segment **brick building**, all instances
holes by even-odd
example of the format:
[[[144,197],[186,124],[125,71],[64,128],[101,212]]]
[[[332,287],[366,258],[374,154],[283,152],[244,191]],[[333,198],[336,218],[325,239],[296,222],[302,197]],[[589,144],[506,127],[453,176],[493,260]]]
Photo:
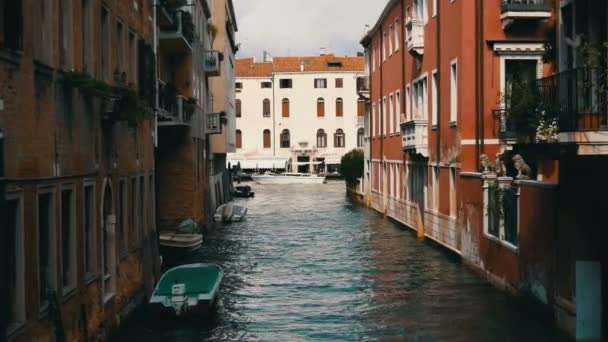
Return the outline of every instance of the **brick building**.
[[[55,0],[51,1],[11,0],[0,2],[0,130],[2,134],[2,179],[5,190],[2,200],[2,284],[2,319],[9,324],[0,330],[3,337],[18,341],[52,341],[54,336],[64,335],[67,340],[83,340],[106,336],[143,297],[145,290],[150,290],[157,276],[158,258],[156,250],[154,148],[153,142],[154,66],[152,7],[149,1]]]
[[[606,207],[600,196],[607,191],[599,172],[606,167],[607,123],[605,80],[606,56],[601,47],[608,37],[605,22],[608,7],[601,1],[563,0],[559,1],[463,0],[390,0],[376,23],[363,39],[370,78],[360,80],[359,96],[367,100],[366,127],[366,159],[362,191],[369,205],[452,251],[497,286],[515,294],[523,294],[546,306],[560,327],[576,337],[599,338],[607,329],[600,312],[606,311],[606,255],[599,242],[602,213]]]

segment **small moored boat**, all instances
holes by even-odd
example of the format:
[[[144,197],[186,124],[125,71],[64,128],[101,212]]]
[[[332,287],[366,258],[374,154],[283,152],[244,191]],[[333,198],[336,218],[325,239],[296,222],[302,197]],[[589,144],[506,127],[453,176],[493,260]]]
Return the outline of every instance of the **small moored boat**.
[[[244,220],[248,210],[247,208],[229,203],[227,203],[220,206],[215,212],[214,217],[215,222],[222,222],[226,223],[233,222],[239,222]]]
[[[234,197],[251,198],[255,196],[255,192],[253,192],[251,187],[249,186],[236,186],[234,191],[232,193]]]
[[[180,266],[171,269],[164,273],[155,289],[149,302],[152,310],[157,312],[176,316],[206,314],[210,313],[217,296],[223,276],[223,270],[219,265],[199,263]]]
[[[294,173],[284,173],[280,174],[267,173],[259,175],[252,175],[253,181],[259,184],[323,184],[325,181],[325,177],[314,174]]]
[[[167,253],[176,254],[180,254],[191,253],[201,248],[203,241],[203,234],[190,234],[167,231],[159,232],[159,243],[162,250]]]

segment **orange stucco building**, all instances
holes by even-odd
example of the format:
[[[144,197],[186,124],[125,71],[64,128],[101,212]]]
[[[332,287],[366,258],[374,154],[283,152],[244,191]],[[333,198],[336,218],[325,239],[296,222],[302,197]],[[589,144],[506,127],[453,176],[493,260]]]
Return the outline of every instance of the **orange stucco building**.
[[[592,185],[598,178],[576,179],[576,170],[583,166],[592,175],[607,165],[605,132],[608,121],[604,88],[597,85],[605,73],[594,68],[583,54],[606,41],[606,3],[594,1],[425,0],[391,0],[361,42],[365,48],[369,78],[359,80],[358,95],[367,100],[366,126],[365,169],[360,188],[370,206],[454,252],[497,286],[517,295],[524,294],[549,307],[560,327],[576,336],[600,336],[603,324],[597,322],[592,330],[579,327],[591,321],[601,322],[601,309],[606,307],[605,254],[594,240],[599,236],[601,194],[606,190],[604,185]],[[591,294],[592,300],[577,302],[577,291]],[[599,66],[605,66],[605,56],[599,53]]]

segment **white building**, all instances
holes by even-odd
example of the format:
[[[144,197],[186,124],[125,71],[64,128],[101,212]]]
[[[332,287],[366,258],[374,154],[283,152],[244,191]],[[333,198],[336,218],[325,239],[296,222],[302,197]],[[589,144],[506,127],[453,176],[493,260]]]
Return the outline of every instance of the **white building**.
[[[237,122],[236,127],[236,153],[229,154],[228,161],[233,165],[240,163],[242,170],[265,170],[270,169],[309,172],[317,171],[324,162],[327,171],[335,171],[343,154],[355,148],[363,146],[364,102],[359,100],[356,89],[357,77],[364,75],[365,65],[364,57],[339,57],[328,53],[319,56],[266,58],[259,64],[252,58],[237,60],[236,91]]]

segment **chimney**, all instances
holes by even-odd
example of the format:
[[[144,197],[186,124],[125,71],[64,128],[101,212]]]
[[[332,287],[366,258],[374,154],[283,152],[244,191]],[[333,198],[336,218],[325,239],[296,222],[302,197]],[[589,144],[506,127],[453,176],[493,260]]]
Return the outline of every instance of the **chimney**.
[[[303,72],[304,70],[304,62],[301,62],[300,68],[300,72]]]

